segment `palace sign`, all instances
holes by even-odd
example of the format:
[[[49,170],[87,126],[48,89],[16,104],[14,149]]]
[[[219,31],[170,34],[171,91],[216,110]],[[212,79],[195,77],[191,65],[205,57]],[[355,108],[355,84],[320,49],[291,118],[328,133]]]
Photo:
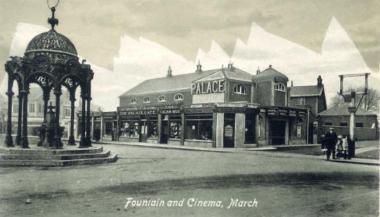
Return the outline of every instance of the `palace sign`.
[[[206,94],[219,93],[223,93],[225,89],[225,81],[223,80],[215,80],[213,81],[203,81],[197,82],[192,84],[191,90],[191,94],[193,95]]]

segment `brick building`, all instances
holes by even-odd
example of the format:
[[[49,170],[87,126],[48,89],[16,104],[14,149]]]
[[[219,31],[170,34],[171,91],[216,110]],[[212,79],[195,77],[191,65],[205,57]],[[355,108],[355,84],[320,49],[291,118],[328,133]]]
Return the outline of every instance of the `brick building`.
[[[123,141],[144,142],[202,147],[253,147],[265,145],[294,144],[303,144],[307,143],[310,109],[296,106],[289,106],[288,77],[270,66],[266,69],[253,74],[244,71],[230,64],[225,68],[205,70],[198,63],[195,72],[175,76],[169,67],[166,77],[147,80],[137,85],[120,96],[120,105],[115,112],[104,112],[98,117],[93,118],[95,130],[99,130],[103,139],[111,139]]]
[[[320,113],[318,117],[320,129],[319,133],[320,135],[326,132],[331,127],[333,127],[335,132],[339,135],[349,135],[349,129],[350,115],[348,111],[349,104],[345,103],[340,104],[335,106]],[[377,113],[369,111],[364,111],[359,109],[355,115],[355,122],[354,135],[357,140],[375,140],[379,139],[379,130]]]

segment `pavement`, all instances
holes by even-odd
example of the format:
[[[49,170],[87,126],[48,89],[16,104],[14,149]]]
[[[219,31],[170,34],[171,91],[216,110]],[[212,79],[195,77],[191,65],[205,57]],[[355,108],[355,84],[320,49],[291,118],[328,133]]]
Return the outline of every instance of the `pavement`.
[[[195,151],[216,152],[225,153],[256,152],[275,152],[279,150],[277,149],[285,150],[289,148],[289,152],[281,153],[285,156],[300,155],[300,153],[291,153],[292,151],[290,149],[293,149],[297,147],[304,148],[311,148],[320,147],[320,144],[315,144],[293,145],[286,145],[270,146],[242,148],[205,148],[184,146],[161,144],[146,143],[140,142],[131,142],[109,141],[102,141],[97,144],[105,144],[120,145],[142,147],[148,148],[169,149],[180,150]],[[350,159],[330,159],[331,162],[341,163],[358,164],[365,165],[380,166],[380,160],[376,159],[356,158]],[[369,151],[376,150],[378,146],[367,146],[359,148],[355,150],[356,155],[362,153]],[[308,158],[325,159],[325,154],[319,155],[307,155]]]
[[[278,216],[285,217],[306,216],[310,217],[329,216],[335,217],[348,216],[379,217],[379,187],[378,167],[355,164],[344,164],[323,160],[323,156],[317,156],[271,151],[247,151],[219,152],[190,150],[147,148],[141,146],[102,144],[104,148],[118,154],[120,158],[116,163],[87,166],[63,167],[52,168],[40,167],[0,168],[0,217],[44,216],[55,217],[71,216],[80,217],[91,216],[95,217],[144,216],[168,216],[172,217],[203,216],[217,217],[240,216]],[[137,199],[185,200],[184,207],[141,207],[125,209],[126,199],[130,197]],[[221,200],[225,208],[188,207],[186,201],[193,198],[202,201]],[[258,200],[258,206],[254,208],[245,207],[227,208],[232,198],[241,201]]]

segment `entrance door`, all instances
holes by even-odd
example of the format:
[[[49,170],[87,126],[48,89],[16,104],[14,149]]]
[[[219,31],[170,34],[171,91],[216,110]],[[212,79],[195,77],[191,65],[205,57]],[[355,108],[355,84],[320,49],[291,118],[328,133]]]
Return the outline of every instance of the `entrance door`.
[[[285,121],[275,120],[271,121],[270,122],[270,136],[272,143],[272,145],[280,145],[285,144]]]
[[[162,132],[161,139],[160,143],[165,144],[169,143],[168,142],[169,136],[169,121],[163,120],[162,123]]]
[[[251,144],[255,143],[255,114],[253,113],[247,113],[246,116],[246,121],[245,128],[246,126],[245,133],[245,143],[247,144]]]

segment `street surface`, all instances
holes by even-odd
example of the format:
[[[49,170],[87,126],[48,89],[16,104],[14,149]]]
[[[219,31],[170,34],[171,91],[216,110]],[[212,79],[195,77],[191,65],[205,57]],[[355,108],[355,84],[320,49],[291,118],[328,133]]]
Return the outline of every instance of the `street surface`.
[[[101,217],[112,216],[255,216],[279,216],[283,217],[308,216],[379,216],[379,167],[374,166],[332,162],[325,161],[322,156],[318,157],[296,154],[272,152],[242,152],[224,153],[133,147],[121,145],[102,145],[106,149],[118,154],[120,158],[116,163],[99,165],[58,168],[0,168],[0,216],[53,216],[97,216]],[[135,200],[145,200],[178,201],[184,200],[183,206],[171,207],[129,207],[124,209],[129,196]],[[187,203],[188,199],[202,201],[221,201],[224,207],[190,207]],[[228,209],[231,199],[241,201],[252,201],[256,199],[257,203],[255,207],[232,207]]]

